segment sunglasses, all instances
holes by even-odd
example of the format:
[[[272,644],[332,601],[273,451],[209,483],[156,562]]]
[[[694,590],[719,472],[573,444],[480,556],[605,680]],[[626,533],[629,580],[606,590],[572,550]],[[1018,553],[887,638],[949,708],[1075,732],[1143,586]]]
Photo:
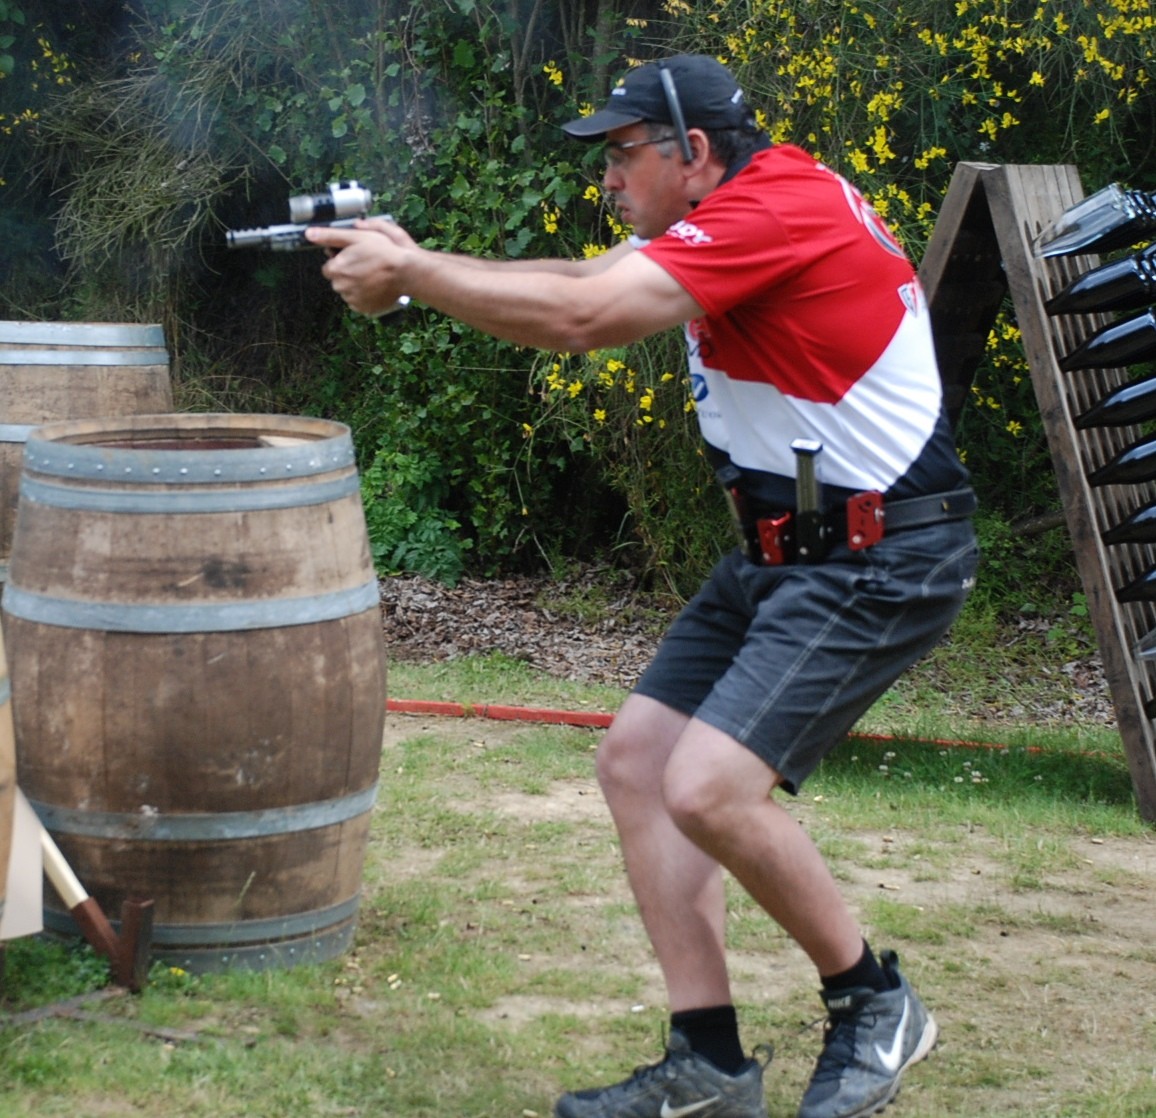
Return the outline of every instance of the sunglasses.
[[[673,135],[666,135],[649,139],[623,142],[611,142],[605,145],[602,152],[602,159],[608,169],[617,169],[623,167],[626,161],[624,153],[632,149],[660,143],[669,142],[677,138]]]

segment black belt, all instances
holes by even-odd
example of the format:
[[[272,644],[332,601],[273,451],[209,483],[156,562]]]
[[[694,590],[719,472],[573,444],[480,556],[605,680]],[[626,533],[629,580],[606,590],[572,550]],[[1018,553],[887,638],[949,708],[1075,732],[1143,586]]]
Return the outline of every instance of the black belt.
[[[802,525],[796,522],[796,514],[789,510],[761,517],[750,517],[742,514],[743,501],[740,493],[730,491],[743,551],[751,561],[764,565],[778,565],[801,562],[820,562],[831,546],[845,542],[851,550],[862,550],[876,544],[887,534],[971,516],[977,509],[976,495],[970,487],[954,491],[895,501],[885,501],[881,494],[872,492],[855,494],[842,506],[816,514],[806,529],[807,547],[799,544]]]
[[[970,517],[977,511],[977,499],[974,491],[970,487],[950,492],[887,502],[883,506],[885,532],[892,532],[909,528],[926,526],[934,523]]]

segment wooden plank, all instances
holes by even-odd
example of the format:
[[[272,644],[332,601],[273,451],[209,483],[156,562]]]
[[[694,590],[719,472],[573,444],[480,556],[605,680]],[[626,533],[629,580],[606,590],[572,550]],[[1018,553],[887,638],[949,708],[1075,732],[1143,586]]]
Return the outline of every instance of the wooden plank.
[[[986,339],[1008,291],[985,193],[983,174],[993,165],[962,163],[957,166],[918,272],[928,302],[935,336],[936,352],[949,419],[954,428],[964,407],[976,369],[983,356]]]

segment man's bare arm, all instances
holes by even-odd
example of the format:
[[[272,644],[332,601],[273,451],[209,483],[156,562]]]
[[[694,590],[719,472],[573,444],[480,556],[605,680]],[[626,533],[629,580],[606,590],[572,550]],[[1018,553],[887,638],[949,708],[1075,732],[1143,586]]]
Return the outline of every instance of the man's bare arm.
[[[576,276],[598,274],[635,249],[629,242],[623,240],[605,252],[592,257],[581,259],[554,258],[516,259],[491,259],[450,253],[444,255],[463,266],[502,271],[534,272]]]
[[[485,332],[519,344],[565,352],[580,352],[631,342],[703,314],[701,307],[665,270],[625,243],[601,257],[564,267],[534,266],[535,262],[489,261],[420,249],[399,227],[383,224],[352,230],[315,227],[308,234],[312,242],[337,250],[322,269],[336,291],[356,310],[374,314],[405,293]]]

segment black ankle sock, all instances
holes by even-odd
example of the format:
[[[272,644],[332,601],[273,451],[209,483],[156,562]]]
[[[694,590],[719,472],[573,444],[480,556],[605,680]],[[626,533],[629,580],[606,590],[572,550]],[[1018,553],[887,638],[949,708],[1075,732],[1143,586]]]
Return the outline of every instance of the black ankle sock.
[[[716,1007],[676,1012],[671,1015],[671,1027],[676,1028],[685,1036],[693,1052],[703,1057],[724,1073],[734,1076],[746,1061],[740,1042],[735,1008],[731,1004]]]
[[[878,992],[884,992],[893,988],[891,979],[877,960],[868,944],[864,941],[862,954],[859,960],[853,967],[834,975],[820,977],[824,990],[842,990],[859,987],[868,987]]]

